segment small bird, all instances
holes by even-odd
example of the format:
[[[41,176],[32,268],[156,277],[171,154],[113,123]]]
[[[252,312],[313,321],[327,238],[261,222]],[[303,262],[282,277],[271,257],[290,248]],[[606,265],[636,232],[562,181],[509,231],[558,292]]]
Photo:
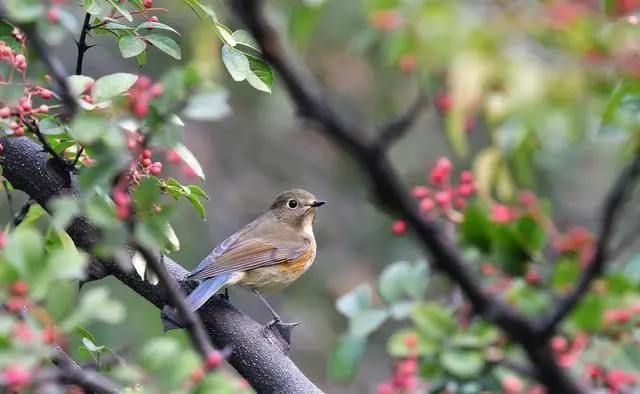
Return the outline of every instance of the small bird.
[[[291,284],[309,269],[316,257],[316,243],[312,227],[315,217],[315,209],[325,204],[309,192],[301,189],[292,189],[279,194],[265,213],[225,240],[212,252],[187,276],[188,280],[200,281],[198,287],[186,297],[185,301],[191,310],[196,311],[219,290],[228,288],[236,284],[250,288],[266,306],[273,316],[272,324],[282,321],[260,292],[279,290]]]

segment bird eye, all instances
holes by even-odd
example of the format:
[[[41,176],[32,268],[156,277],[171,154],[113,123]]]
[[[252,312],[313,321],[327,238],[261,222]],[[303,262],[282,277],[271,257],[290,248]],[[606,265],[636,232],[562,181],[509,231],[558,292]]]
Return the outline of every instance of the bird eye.
[[[298,202],[294,199],[290,199],[287,204],[289,208],[294,209],[298,206]]]

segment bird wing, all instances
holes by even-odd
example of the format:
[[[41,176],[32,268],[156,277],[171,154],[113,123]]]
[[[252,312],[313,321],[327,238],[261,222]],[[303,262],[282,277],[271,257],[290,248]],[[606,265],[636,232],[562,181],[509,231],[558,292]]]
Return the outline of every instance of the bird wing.
[[[201,280],[226,273],[247,271],[252,269],[296,260],[306,253],[309,246],[307,242],[301,239],[293,241],[281,240],[271,240],[264,238],[251,238],[243,241],[237,238],[233,240],[227,239],[207,257],[208,263],[204,266],[204,261],[187,277],[192,280]],[[224,247],[228,240],[229,244]]]

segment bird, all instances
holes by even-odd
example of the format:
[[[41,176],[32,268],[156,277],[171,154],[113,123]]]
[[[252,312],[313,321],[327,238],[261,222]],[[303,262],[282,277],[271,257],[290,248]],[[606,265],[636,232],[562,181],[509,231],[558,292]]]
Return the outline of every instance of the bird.
[[[315,259],[317,247],[313,230],[313,225],[316,215],[316,208],[326,204],[306,190],[295,188],[284,191],[276,197],[267,211],[240,230],[227,238],[221,243],[187,275],[186,280],[198,281],[198,285],[185,299],[186,304],[194,313],[214,295],[223,288],[228,299],[227,288],[238,285],[251,289],[274,317],[270,325],[281,322],[281,318],[261,293],[284,289],[305,273],[311,266]]]

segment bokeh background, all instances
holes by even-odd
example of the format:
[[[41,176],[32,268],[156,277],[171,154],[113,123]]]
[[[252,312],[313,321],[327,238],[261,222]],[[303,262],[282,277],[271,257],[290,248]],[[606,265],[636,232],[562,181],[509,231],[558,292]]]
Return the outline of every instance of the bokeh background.
[[[180,208],[172,223],[181,241],[181,250],[170,256],[191,269],[222,240],[264,211],[279,192],[290,187],[303,187],[329,202],[320,210],[315,226],[319,249],[314,267],[284,292],[267,295],[285,320],[302,322],[295,332],[290,356],[305,373],[324,390],[331,393],[372,393],[377,382],[390,373],[391,361],[384,353],[385,342],[394,327],[390,322],[373,335],[356,381],[348,388],[330,386],[326,379],[326,362],[332,342],[346,329],[346,320],[335,311],[334,303],[338,297],[364,282],[375,283],[376,277],[385,265],[396,260],[415,260],[422,257],[409,238],[392,236],[390,229],[392,220],[373,205],[357,166],[316,132],[314,125],[298,117],[277,76],[272,95],[258,92],[245,83],[235,83],[225,71],[219,57],[219,41],[209,27],[202,25],[182,1],[154,0],[154,5],[170,9],[159,19],[184,34],[176,39],[182,47],[184,59],[197,62],[211,71],[217,81],[229,90],[230,114],[218,122],[187,122],[183,142],[198,156],[208,178],[200,185],[212,198],[206,203],[207,221],[202,221],[188,202],[179,202]],[[368,21],[359,0],[329,2],[310,35],[289,42],[339,107],[372,130],[390,116],[406,107],[416,97],[415,79],[376,58],[375,45],[364,52],[365,43],[376,38],[370,33],[364,35]],[[561,146],[535,161],[539,193],[550,196],[559,219],[594,228],[598,218],[595,214],[616,167],[614,144],[592,143],[588,140]],[[440,156],[451,156],[439,119],[433,108],[428,108],[410,132],[389,153],[407,186],[426,182],[429,166]],[[129,314],[124,322],[116,326],[98,325],[90,328],[100,344],[108,344],[124,355],[135,357],[138,345],[161,330],[158,310],[112,278],[90,286],[107,284],[128,307]],[[83,74],[96,77],[115,72],[140,72],[134,59],[123,60],[112,37],[96,37],[97,46],[87,53]],[[297,2],[271,1],[270,13],[287,37],[294,34]],[[238,289],[231,292],[232,303],[260,322],[267,322],[269,314],[249,291]],[[178,62],[152,49],[143,73],[155,79]],[[76,55],[74,42],[70,39],[56,49],[70,71],[74,69]],[[220,18],[233,28],[240,27],[230,15],[223,2],[211,2]],[[473,150],[488,143],[481,126],[469,134]],[[484,1],[472,0],[469,5],[490,21],[491,13],[482,9]],[[456,170],[468,169],[469,161],[454,161]],[[184,337],[184,332],[173,331],[164,335]],[[77,17],[80,24],[82,10],[78,6]]]

